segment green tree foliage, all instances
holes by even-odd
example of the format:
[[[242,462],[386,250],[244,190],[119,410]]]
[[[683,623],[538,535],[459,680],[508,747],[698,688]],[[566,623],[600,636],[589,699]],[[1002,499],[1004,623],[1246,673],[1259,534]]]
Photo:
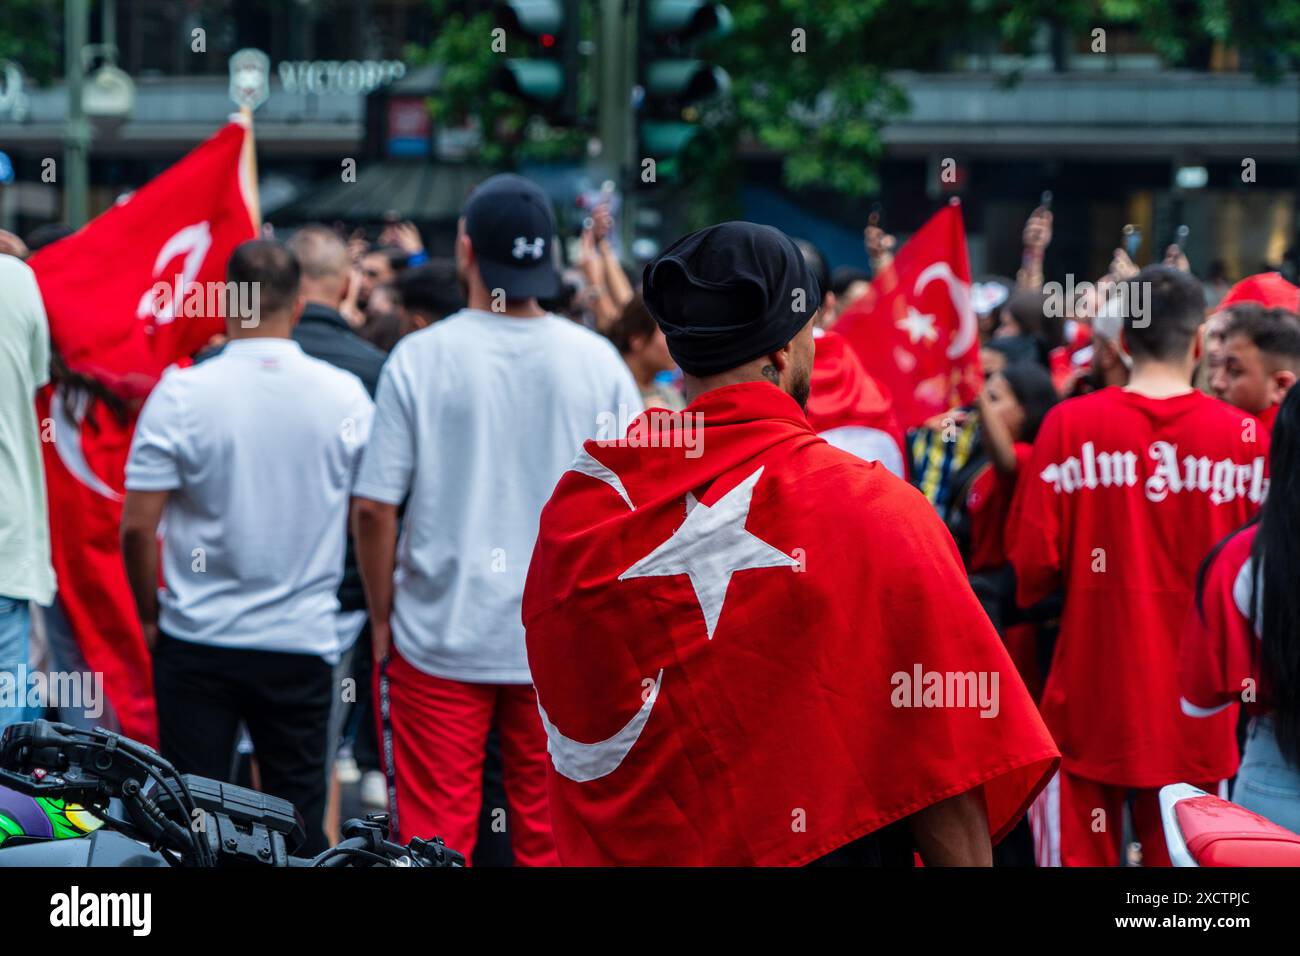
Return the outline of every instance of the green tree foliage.
[[[18,63],[27,75],[42,83],[50,82],[58,62],[62,41],[60,30],[62,4],[56,0],[1,0],[0,5],[0,62],[11,60]]]
[[[1002,0],[725,0],[735,19],[732,33],[703,50],[702,55],[727,69],[733,81],[729,100],[703,107],[696,118],[714,134],[713,147],[699,154],[692,183],[709,210],[724,197],[727,177],[734,176],[736,151],[743,142],[780,156],[785,183],[792,188],[822,186],[850,196],[868,196],[879,188],[875,170],[882,153],[881,127],[907,110],[907,99],[894,78],[896,71],[946,69],[957,52],[981,49],[1011,53],[1027,51],[1046,25],[1060,30],[1074,49],[1087,49],[1093,29],[1132,29],[1172,67],[1187,66],[1212,43],[1236,47],[1245,67],[1268,79],[1300,62],[1300,0]],[[484,123],[484,159],[504,163],[536,152],[549,142],[555,152],[577,155],[583,140],[527,123],[527,111],[519,102],[490,89],[489,78],[498,61],[487,42],[493,24],[488,11],[466,17],[446,11],[466,5],[447,0],[429,0],[445,21],[428,57],[447,66],[443,91],[433,103],[437,117],[457,121],[479,115]],[[582,35],[595,36],[589,22]],[[796,52],[802,30],[803,52]]]
[[[452,128],[475,123],[481,132],[480,160],[492,166],[511,166],[520,161],[579,157],[588,135],[580,131],[554,128],[532,114],[525,102],[494,87],[493,78],[504,57],[492,50],[492,34],[495,24],[490,4],[459,3],[454,0],[430,0],[428,5],[439,27],[431,47],[407,51],[409,61],[439,64],[442,68],[438,90],[429,103],[435,123]]]

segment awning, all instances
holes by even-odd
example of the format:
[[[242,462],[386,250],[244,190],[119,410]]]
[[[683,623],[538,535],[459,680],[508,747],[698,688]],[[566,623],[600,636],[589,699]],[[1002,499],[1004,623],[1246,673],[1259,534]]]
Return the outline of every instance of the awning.
[[[371,163],[364,161],[358,163],[356,182],[336,182],[312,192],[275,213],[275,220],[287,224],[312,221],[379,222],[390,212],[418,223],[437,223],[457,220],[467,196],[477,184],[494,173],[494,169],[474,164],[440,164],[427,161],[395,160],[390,159]]]

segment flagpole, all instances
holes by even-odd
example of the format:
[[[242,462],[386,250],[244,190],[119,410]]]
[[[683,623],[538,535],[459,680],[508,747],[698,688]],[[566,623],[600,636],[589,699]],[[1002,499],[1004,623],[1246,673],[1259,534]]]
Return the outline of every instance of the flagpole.
[[[240,120],[246,131],[241,156],[241,176],[244,193],[248,209],[255,231],[261,233],[262,225],[258,184],[253,115],[252,108],[244,104],[240,109]]]

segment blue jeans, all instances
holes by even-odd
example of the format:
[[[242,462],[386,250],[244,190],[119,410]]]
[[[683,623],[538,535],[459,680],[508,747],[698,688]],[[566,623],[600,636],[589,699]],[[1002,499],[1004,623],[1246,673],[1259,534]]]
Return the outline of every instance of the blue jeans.
[[[1251,720],[1243,758],[1232,795],[1234,802],[1294,832],[1300,832],[1300,769],[1288,761],[1279,750],[1272,716],[1266,715]]]
[[[30,608],[27,600],[0,596],[0,681],[9,686],[0,688],[0,729],[27,719],[26,696],[28,686],[26,679],[19,679],[28,663],[28,653],[30,622]]]
[[[57,595],[50,605],[44,609],[45,636],[49,671],[80,677],[87,674],[94,678],[75,638]],[[86,731],[99,727],[121,733],[121,728],[111,704],[105,693],[101,693],[97,702],[102,713],[93,716],[83,707],[72,706],[72,702],[60,701],[54,704],[54,718]],[[33,714],[31,720],[40,715]]]

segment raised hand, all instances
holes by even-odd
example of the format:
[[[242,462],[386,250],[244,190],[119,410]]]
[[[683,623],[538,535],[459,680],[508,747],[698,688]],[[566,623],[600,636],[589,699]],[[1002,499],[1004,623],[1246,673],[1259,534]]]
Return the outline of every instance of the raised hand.
[[[874,271],[887,267],[892,261],[896,245],[896,239],[879,226],[879,213],[873,212],[869,217],[868,224],[864,231],[864,244],[866,253]]]
[[[0,254],[6,254],[21,259],[27,258],[29,251],[23,240],[15,234],[6,230],[0,229]]]
[[[399,248],[408,254],[413,254],[423,251],[423,243],[417,228],[410,220],[397,223],[389,223],[380,234],[380,245],[391,245]]]
[[[1053,213],[1044,206],[1039,206],[1030,214],[1023,231],[1023,245],[1027,250],[1042,251],[1051,243],[1052,235]]]

